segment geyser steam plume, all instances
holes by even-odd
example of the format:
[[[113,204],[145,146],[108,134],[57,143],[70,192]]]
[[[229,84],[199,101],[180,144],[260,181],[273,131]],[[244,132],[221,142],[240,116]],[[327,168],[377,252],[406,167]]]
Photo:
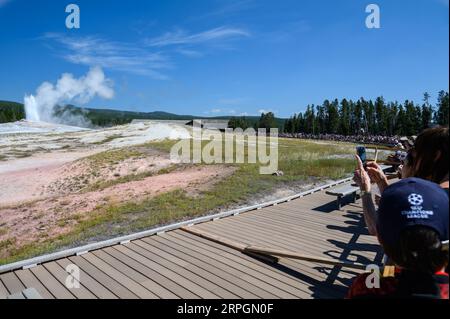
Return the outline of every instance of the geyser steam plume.
[[[26,119],[30,121],[42,121],[52,123],[65,124],[79,126],[89,126],[89,122],[82,114],[74,114],[67,109],[61,112],[55,113],[55,107],[73,101],[79,104],[84,104],[96,96],[108,99],[112,98],[114,94],[112,87],[112,81],[106,78],[100,67],[92,67],[86,75],[77,79],[73,77],[73,75],[68,73],[64,73],[54,86],[52,83],[46,82],[42,83],[36,91],[36,95],[29,95],[25,96],[24,101],[26,115]]]

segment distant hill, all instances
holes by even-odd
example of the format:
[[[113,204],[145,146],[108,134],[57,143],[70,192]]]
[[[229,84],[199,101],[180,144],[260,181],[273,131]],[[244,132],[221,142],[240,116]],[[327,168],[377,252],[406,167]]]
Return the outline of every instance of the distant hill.
[[[109,109],[82,108],[71,105],[55,107],[55,114],[60,114],[67,111],[73,114],[77,114],[82,115],[88,119],[94,126],[100,126],[105,127],[130,123],[134,119],[165,120],[181,120],[204,119],[219,119],[230,120],[231,116],[207,117],[188,115],[179,115],[161,111],[145,112],[124,111]],[[0,123],[11,122],[17,121],[25,118],[24,105],[20,103],[5,101],[0,101]],[[245,118],[253,125],[259,120],[259,116],[249,116]],[[275,119],[280,128],[283,126],[285,119]]]
[[[23,104],[14,102],[4,101],[0,101],[0,123],[13,122],[18,121],[24,118],[25,118],[25,113]]]

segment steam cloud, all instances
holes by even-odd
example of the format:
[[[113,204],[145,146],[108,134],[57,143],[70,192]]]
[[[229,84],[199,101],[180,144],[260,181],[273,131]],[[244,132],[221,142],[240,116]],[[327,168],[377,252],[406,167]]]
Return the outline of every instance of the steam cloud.
[[[30,121],[42,121],[51,123],[64,124],[85,127],[89,127],[90,123],[83,114],[75,114],[67,109],[60,110],[56,112],[56,106],[73,101],[81,105],[86,103],[96,96],[108,99],[110,99],[114,96],[114,92],[111,80],[107,79],[100,67],[92,67],[86,75],[78,79],[74,78],[72,74],[64,73],[54,86],[52,83],[46,82],[42,83],[38,88],[35,95],[27,95],[24,99],[26,119]]]

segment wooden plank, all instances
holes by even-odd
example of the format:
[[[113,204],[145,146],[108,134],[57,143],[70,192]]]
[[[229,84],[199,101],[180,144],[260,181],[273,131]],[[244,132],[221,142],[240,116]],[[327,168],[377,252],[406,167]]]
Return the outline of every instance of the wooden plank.
[[[49,262],[42,265],[63,285],[66,286],[66,281],[69,276],[68,272],[56,262]],[[78,299],[96,299],[95,295],[90,292],[83,284],[83,278],[80,276],[79,288],[68,288],[71,293]]]
[[[15,272],[15,273],[22,282],[27,288],[35,288],[41,296],[45,299],[53,299],[55,298],[45,287],[32,273],[29,269],[24,269],[26,270],[19,270]]]
[[[323,237],[318,235],[316,239],[315,234],[320,233],[303,227],[294,231],[294,228],[289,228],[289,224],[284,227],[274,224],[268,225],[258,220],[250,220],[249,222],[242,220],[236,220],[234,221],[224,221],[215,225],[225,229],[234,228],[237,226],[251,229],[258,233],[262,233],[261,235],[267,237],[269,234],[287,241],[299,244],[303,241],[307,243],[308,247],[315,248],[319,250],[332,248],[335,246],[327,241],[331,236],[325,236]],[[345,238],[334,238],[332,239],[347,241],[353,236],[350,235]],[[205,225],[205,230],[211,225]],[[325,229],[320,232],[326,231]]]
[[[316,230],[325,231],[331,234],[332,230],[328,229],[329,226],[349,226],[345,223],[352,222],[360,223],[362,232],[365,227],[365,225],[362,214],[353,218],[348,216],[341,221],[326,220],[323,222],[317,218],[311,219],[302,218],[301,216],[296,216],[285,214],[279,211],[267,211],[266,213],[254,215],[244,214],[236,220],[254,220],[267,223],[265,225],[271,225],[272,223],[285,227],[286,225],[291,227],[289,229],[295,230],[300,228],[304,228],[312,230]],[[348,237],[349,235],[345,233],[341,234],[337,233],[334,235],[341,237]],[[326,232],[325,234],[321,234],[322,237],[327,236]]]
[[[162,286],[158,283],[147,277],[138,272],[132,268],[116,259],[102,250],[97,251],[93,252],[94,255],[106,262],[117,270],[125,274],[129,277],[134,281],[140,284],[157,296],[159,298],[168,298],[173,299],[178,297]]]
[[[309,212],[303,209],[295,210],[288,209],[284,208],[277,210],[270,208],[264,212],[263,216],[281,218],[294,220],[298,222],[306,222],[313,227],[320,227],[324,225],[336,224],[340,224],[344,223],[350,219],[349,214],[357,218],[363,217],[363,214],[359,212],[355,213],[352,210],[344,211],[345,213],[341,216],[333,216],[339,218],[333,218],[331,213],[327,213],[316,211]]]
[[[8,295],[19,293],[25,289],[27,289],[26,288],[15,274],[15,273],[11,272],[9,273],[5,273],[0,275],[0,279],[8,290]]]
[[[130,277],[126,276],[100,259],[92,253],[87,254],[80,256],[99,269],[104,273],[114,279],[134,294],[140,298],[147,299],[157,299],[158,297],[154,294],[141,285],[132,280]]]
[[[280,244],[286,248],[307,252],[311,254],[318,254],[318,252],[322,252],[328,249],[316,248],[314,250],[314,246],[310,245],[306,242],[302,242],[299,238],[299,241],[294,243],[289,242],[282,237],[276,234],[274,235],[269,232],[265,232],[256,230],[252,228],[245,226],[240,226],[239,229],[235,229],[228,227],[220,227],[220,225],[209,225],[201,229],[213,234],[224,237],[231,238],[242,241],[247,240],[248,245],[263,245],[271,247]]]
[[[302,228],[298,230],[290,229],[284,229],[289,226],[283,227],[274,225],[265,227],[257,221],[249,220],[251,221],[245,223],[241,220],[236,220],[231,223],[227,221],[223,221],[214,225],[224,229],[236,228],[236,225],[243,229],[249,229],[259,236],[266,237],[272,237],[275,239],[281,239],[296,246],[308,246],[303,248],[308,249],[308,247],[315,247],[316,249],[325,251],[330,249],[334,249],[335,245],[329,239],[338,240],[337,236],[330,235],[318,241],[315,236],[316,232],[310,232],[306,229]],[[366,252],[360,251],[360,254],[368,258],[373,258],[381,251],[381,247],[375,251],[371,250]],[[357,233],[349,234],[346,239],[340,238],[343,242],[348,242],[356,235],[359,241],[362,236]],[[368,243],[378,245],[378,243],[373,236],[367,236],[367,239],[373,239],[365,241]],[[206,227],[212,227],[212,225]],[[321,237],[318,234],[317,237]]]
[[[253,239],[254,241],[267,246],[271,247],[275,245],[277,247],[284,248],[290,250],[294,250],[298,249],[298,245],[291,245],[281,240],[275,240],[272,238],[261,238],[261,236],[256,235],[256,236],[247,230],[244,231],[240,229],[232,229],[226,230],[219,228],[215,231],[220,234],[229,233],[230,238],[236,238],[242,240],[249,240]],[[324,265],[313,263],[308,267],[311,268],[314,266],[323,267]],[[345,272],[342,272],[342,275],[345,276]]]
[[[292,236],[286,233],[281,233],[282,229],[279,230],[275,229],[267,229],[255,227],[252,223],[251,228],[253,233],[258,236],[268,237],[288,243],[299,248],[295,248],[304,251],[308,251],[312,254],[320,253],[336,249],[336,242],[340,242],[348,248],[353,248],[350,243],[354,238],[353,236],[343,240],[336,239],[331,236],[327,239],[323,239],[320,241],[316,241],[312,234],[308,236],[304,232],[300,232],[297,236]],[[368,242],[370,248],[367,250],[362,250],[357,248],[358,254],[353,256],[355,260],[358,256],[374,260],[376,258],[377,254],[381,252],[381,248],[373,250],[373,246],[377,247],[379,243]],[[363,246],[359,242],[361,241],[359,236],[357,236],[355,244]],[[337,248],[342,249],[342,246]]]
[[[215,226],[208,226],[207,231],[226,237],[231,238],[238,240],[248,240],[249,245],[261,245],[269,247],[273,247],[282,248],[289,250],[299,251],[311,254],[317,255],[327,250],[322,250],[312,249],[308,247],[307,243],[292,243],[285,241],[282,237],[278,236],[272,236],[269,234],[259,233],[252,229],[248,228],[242,228],[236,229],[226,228]],[[321,264],[313,263],[316,265],[320,265]]]
[[[312,268],[313,263],[298,261],[299,260],[294,261],[286,260],[280,260],[280,264],[289,264],[291,268],[300,272],[308,275],[308,277],[315,279],[321,282],[326,280],[327,275],[320,272],[316,271]],[[195,240],[197,241],[192,244],[197,245],[199,241],[195,238],[191,238],[195,235],[188,234],[183,232],[184,233],[179,233],[173,235],[175,235],[183,240],[188,240],[186,241]],[[239,254],[238,252],[227,248],[226,252],[230,254],[235,254],[233,255]],[[277,278],[277,280],[283,281],[285,273],[283,277]],[[269,265],[261,264],[262,267],[269,267]],[[202,250],[208,250],[208,248],[202,246]],[[298,286],[298,281],[295,281],[295,286]],[[250,259],[251,262],[257,262],[253,259]],[[239,255],[241,258],[246,256]],[[217,247],[221,248],[225,249],[225,247]],[[298,280],[295,277],[294,280]],[[357,273],[353,274],[356,275]]]
[[[246,245],[242,250],[242,244],[237,241],[234,245],[234,241],[196,229],[197,228],[192,227],[188,228],[184,227],[180,229],[185,231],[204,238],[208,239],[212,238],[213,241],[220,243],[224,240],[227,244],[225,245],[231,248],[236,247],[235,249],[242,252],[250,251],[258,254],[278,256],[281,257],[295,259],[324,264],[349,268],[358,269],[366,269],[366,265],[340,260],[335,260],[328,258],[314,256],[292,251],[284,250],[268,247],[253,245]]]
[[[295,223],[295,225],[307,225],[311,229],[322,229],[328,225],[342,225],[350,220],[354,220],[359,217],[364,217],[361,215],[354,216],[357,218],[352,218],[348,216],[342,218],[338,220],[323,218],[320,216],[314,216],[310,214],[306,214],[297,212],[291,212],[284,210],[268,209],[261,214],[257,215],[247,215],[244,217],[261,217],[273,219],[275,221],[286,221]],[[315,212],[315,214],[324,214],[319,212]]]
[[[294,287],[302,292],[301,284],[296,278],[293,280],[285,275],[287,274],[279,272],[274,268],[262,263],[260,263],[256,260],[241,254],[234,250],[230,250],[229,248],[223,246],[221,247],[225,250],[221,255],[230,259],[232,261],[226,261],[229,265],[246,271],[250,275],[260,280],[270,284],[274,284],[278,288],[282,289],[294,294],[299,294],[298,290],[296,293],[290,289]],[[210,248],[204,246],[205,239],[201,239],[201,243],[198,238],[192,238],[194,235],[187,233],[183,233],[179,235],[191,236],[187,239],[182,239],[186,241],[192,240],[194,245],[201,247],[200,253]],[[234,251],[238,255],[232,255]],[[221,245],[216,243],[211,243],[215,245]],[[303,299],[305,297],[303,292],[302,297]]]
[[[222,294],[227,294],[219,287],[211,283],[197,275],[189,272],[175,264],[169,262],[149,251],[136,244],[135,242],[126,245],[126,247],[145,257],[155,265],[161,269],[169,270],[172,272],[172,276],[175,275],[179,278],[183,278],[187,282],[191,283],[192,288],[196,289],[195,293],[201,293],[200,297],[210,299],[214,299],[221,298]]]
[[[161,242],[166,247],[168,246],[177,248],[180,256],[188,254],[195,260],[201,260],[210,265],[215,269],[216,273],[225,279],[232,281],[244,289],[256,295],[260,298],[272,299],[279,298],[268,290],[264,290],[259,283],[261,275],[257,276],[252,276],[247,270],[245,265],[238,264],[222,256],[220,250],[214,249],[212,250],[216,253],[201,254],[199,249],[185,242],[184,243],[170,234],[170,236],[158,237],[157,240]],[[293,294],[298,297],[304,296],[301,290],[296,289]]]
[[[97,281],[113,293],[118,297],[124,299],[137,299],[138,297],[118,282],[113,278],[109,276],[102,271],[97,268],[87,261],[79,256],[76,256],[67,258],[74,264],[75,264],[86,273],[88,274]]]
[[[37,266],[30,269],[31,271],[36,277],[46,288],[51,294],[59,299],[75,299],[75,296],[63,285],[53,277],[51,273],[50,273],[42,266]]]
[[[81,267],[80,269],[80,281],[84,287],[85,287],[99,299],[117,299],[117,296],[110,291],[85,272]],[[65,270],[68,266],[74,264],[69,260],[65,258],[56,261],[57,265],[58,264]]]
[[[278,282],[277,286],[282,288],[284,284],[288,285],[297,289],[302,290],[304,283],[291,275],[278,270],[266,264],[261,263],[256,260],[231,249],[216,243],[210,242],[205,239],[199,238],[194,235],[180,231],[171,232],[172,236],[180,239],[181,245],[190,244],[189,249],[195,250],[199,253],[221,261],[218,257],[227,258],[223,263],[245,272],[261,281],[271,282],[274,280]],[[221,255],[217,254],[217,249],[222,250]],[[318,288],[319,292],[321,289],[319,286]],[[170,236],[168,239],[173,240]]]
[[[275,241],[272,239],[264,239],[259,237],[255,237],[254,240],[255,242],[258,241],[258,243],[270,246],[274,245],[274,244],[281,248],[291,249],[295,250],[297,248],[282,242]],[[230,237],[235,238],[242,240],[248,240],[250,239],[254,236],[247,231],[243,232],[239,232],[240,230],[235,229],[237,230],[226,230],[226,232],[230,232]],[[325,265],[316,263],[310,263],[312,264],[306,267],[309,267],[304,269],[311,269],[315,266],[316,267],[322,267]],[[224,229],[219,229],[218,232],[222,234],[224,233]]]
[[[239,273],[236,271],[231,271],[227,272],[226,270],[228,266],[222,264],[224,263],[215,262],[211,259],[203,258],[203,256],[183,247],[184,246],[177,245],[171,241],[165,240],[169,236],[157,236],[150,244],[155,247],[165,251],[203,269],[207,269],[214,266],[214,272],[221,280],[225,280],[235,285],[235,287],[231,291],[243,299],[249,299],[264,298],[256,293],[249,292],[253,290],[247,287],[251,284],[242,280],[238,277]],[[147,238],[142,240],[147,242]],[[257,289],[254,285],[252,288]],[[230,270],[231,266],[227,269]]]
[[[294,228],[289,228],[289,225],[278,226],[274,223],[270,224],[264,224],[255,219],[247,221],[242,217],[232,221],[228,221],[224,220],[219,223],[215,223],[215,226],[218,226],[222,229],[236,228],[237,225],[242,229],[249,229],[259,236],[266,237],[270,237],[274,239],[282,239],[282,240],[299,246],[299,249],[304,249],[313,251],[312,248],[314,248],[318,251],[324,251],[335,248],[335,245],[329,241],[330,237],[334,240],[341,240],[347,242],[355,235],[350,233],[345,239],[341,238],[334,238],[338,236],[330,236],[330,235],[323,237],[319,235],[316,236],[317,232],[306,229],[302,227],[297,230]],[[366,253],[360,252],[365,257],[369,257],[369,253],[373,257],[378,253],[371,251]],[[205,229],[213,226],[205,224]],[[378,244],[374,238],[373,239],[372,243]]]
[[[9,294],[8,290],[6,288],[0,279],[0,299],[5,299]]]
[[[231,285],[225,282],[219,283],[220,278],[197,266],[177,257],[153,247],[141,240],[132,242],[144,249],[152,252],[155,256],[153,260],[163,265],[168,265],[172,264],[171,269],[175,271],[186,278],[188,278],[220,297],[226,299],[236,299],[239,297],[229,289]]]
[[[353,209],[357,209],[356,213],[363,217],[363,212],[361,207],[355,207],[350,204],[346,207],[347,209],[341,211],[337,211],[323,212],[317,210],[313,207],[303,207],[299,205],[294,206],[290,206],[286,205],[280,205],[276,207],[269,207],[265,209],[264,213],[270,213],[291,218],[299,220],[303,220],[307,221],[321,225],[333,223],[340,223],[344,222],[349,219],[347,218],[348,211],[353,211]]]
[[[338,216],[342,215],[343,211],[336,209],[334,205],[334,199],[329,194],[328,196],[324,191],[323,196],[327,196],[314,201],[309,199],[307,200],[298,200],[287,202],[280,204],[283,208],[298,209],[304,210],[308,212],[317,212],[316,207],[329,206],[330,209],[327,215],[334,215]],[[361,208],[361,200],[358,198],[356,198],[355,202],[350,202],[348,205],[351,207],[357,207]]]
[[[310,234],[314,238],[326,240],[332,239],[337,240],[348,240],[353,237],[354,234],[358,234],[362,238],[372,239],[372,243],[377,243],[376,237],[369,235],[362,219],[356,219],[350,218],[346,221],[341,223],[332,223],[321,225],[307,221],[298,220],[293,218],[288,218],[280,216],[274,216],[272,217],[261,215],[249,220],[257,223],[264,223],[272,228],[283,228],[285,233],[303,233]],[[250,219],[247,216],[240,219],[244,222]]]
[[[143,255],[136,252],[128,247],[128,244],[124,245],[120,245],[113,247],[116,249],[134,259],[135,259],[164,276],[170,278],[178,283],[199,297],[213,299],[218,297],[216,296],[197,284],[192,282],[172,271],[158,264],[147,258]]]
[[[323,224],[316,222],[312,222],[290,217],[285,217],[281,215],[263,215],[263,214],[256,216],[240,216],[232,221],[225,219],[213,224],[241,222],[250,223],[256,222],[265,224],[263,225],[270,228],[275,227],[280,227],[284,228],[286,233],[292,232],[307,231],[312,232],[318,231],[322,233],[317,234],[319,238],[330,239],[331,234],[335,239],[346,239],[352,237],[353,233],[349,232],[347,233],[332,229],[332,227],[340,228],[348,228],[354,230],[359,234],[367,234],[365,228],[364,221],[361,219],[357,220],[350,218],[344,221],[337,223],[328,222],[327,224]],[[348,222],[356,223],[358,225],[347,225]],[[212,225],[210,224],[201,224],[199,226]],[[373,238],[375,241],[375,237],[369,236]]]
[[[196,251],[200,254],[216,259],[223,263],[235,268],[235,270],[240,270],[245,271],[256,278],[264,280],[265,276],[276,280],[280,283],[284,283],[302,291],[307,291],[302,287],[302,283],[296,278],[273,267],[266,263],[262,263],[235,250],[220,245],[220,244],[208,242],[206,239],[196,238],[194,235],[183,232],[173,233],[171,235],[183,241],[186,245],[190,245],[189,248]],[[222,251],[218,254],[217,249]],[[215,249],[212,251],[209,249]],[[321,280],[324,278],[318,278]]]
[[[270,248],[261,246],[248,246],[245,250],[257,253],[267,254],[291,259],[295,259],[324,264],[343,267],[354,269],[366,270],[367,266],[359,263],[354,263],[345,261],[319,257],[303,254],[296,252],[284,250]]]
[[[349,205],[345,210],[339,211],[333,211],[325,212],[314,210],[317,208],[303,207],[299,205],[292,206],[294,205],[289,206],[284,204],[276,207],[269,207],[263,210],[261,215],[270,216],[279,216],[294,219],[300,221],[308,221],[312,223],[316,223],[320,225],[324,225],[332,223],[342,223],[349,219],[348,215],[350,211],[356,216],[363,217],[363,213],[362,208]],[[251,213],[245,214],[250,215]]]
[[[253,227],[257,229],[272,230],[276,231],[287,238],[298,240],[299,238],[303,238],[309,241],[314,241],[315,244],[321,245],[328,244],[328,241],[331,237],[336,240],[348,241],[353,235],[353,234],[332,230],[328,228],[329,225],[316,229],[312,228],[307,225],[299,225],[294,221],[282,221],[276,217],[271,219],[264,216],[260,216],[252,218],[246,216],[235,220],[232,224],[244,224]],[[222,224],[226,227],[232,227],[224,221]],[[332,225],[339,227],[347,227],[347,225]]]
[[[214,292],[226,299],[231,299],[244,298],[239,294],[242,293],[242,289],[216,275],[216,269],[207,264],[200,266],[196,263],[193,263],[192,260],[185,260],[187,259],[167,251],[167,248],[160,245],[152,238],[147,238],[140,241],[135,241],[135,243],[146,249],[150,249],[154,253],[165,259],[181,266],[187,270],[199,276],[221,288],[220,290]],[[182,266],[184,264],[187,266]]]
[[[139,262],[140,256],[138,255],[137,259],[134,259],[116,249],[112,247],[102,250],[118,260],[131,267],[135,270],[147,277],[157,282],[167,289],[170,293],[169,295],[165,296],[161,294],[162,298],[169,298],[174,299],[178,298],[191,299],[195,299],[200,298],[176,282],[168,278],[163,276],[157,272],[143,264]],[[172,294],[177,295],[173,298]],[[142,260],[144,259],[142,256]]]
[[[246,244],[235,241],[215,235],[205,232],[198,228],[200,227],[182,227],[181,230],[185,231],[192,234],[209,240],[220,244],[231,248],[242,252],[247,246]]]

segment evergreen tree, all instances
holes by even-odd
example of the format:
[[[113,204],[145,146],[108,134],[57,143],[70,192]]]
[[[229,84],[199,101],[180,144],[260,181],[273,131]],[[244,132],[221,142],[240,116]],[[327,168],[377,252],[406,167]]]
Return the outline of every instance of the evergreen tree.
[[[384,97],[378,97],[375,102],[375,106],[376,128],[376,133],[379,134],[383,135],[387,133],[387,128],[386,124],[387,124],[386,120],[387,112],[388,111],[384,101]]]
[[[338,133],[339,125],[339,110],[338,112],[339,107],[339,103],[337,99],[335,99],[331,104],[329,103],[328,102],[326,111],[327,115],[327,120],[325,129],[325,133],[330,133],[334,134]]]
[[[423,130],[430,127],[432,123],[433,117],[433,111],[432,107],[429,102],[430,97],[429,93],[425,92],[424,95],[424,100],[423,98],[424,104],[422,105],[421,116],[421,130]]]
[[[347,135],[351,134],[351,122],[350,109],[350,105],[348,101],[344,98],[341,102],[340,111],[339,110],[340,124],[339,134]]]
[[[435,114],[435,122],[440,125],[444,126],[448,126],[449,124],[449,94],[448,92],[440,91],[438,95],[438,99],[437,110]]]
[[[325,110],[328,106],[329,102],[330,101],[326,100],[323,105],[319,105],[317,106],[316,121],[316,133],[321,134],[326,132],[326,115]]]
[[[262,113],[259,120],[257,124],[257,128],[267,129],[266,130],[266,132],[269,132],[270,128],[277,128],[277,125],[274,114],[271,112],[267,112],[269,113]]]

